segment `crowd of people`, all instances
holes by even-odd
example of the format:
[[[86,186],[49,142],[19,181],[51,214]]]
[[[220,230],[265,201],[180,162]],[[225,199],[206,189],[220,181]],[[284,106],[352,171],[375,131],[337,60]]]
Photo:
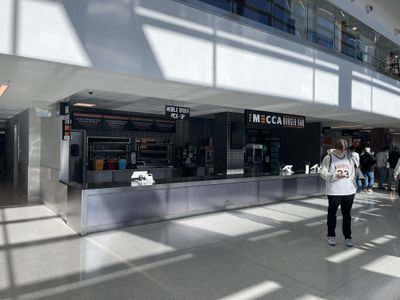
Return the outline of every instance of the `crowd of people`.
[[[364,147],[359,154],[360,159],[359,164],[360,171],[357,177],[357,192],[363,192],[372,193],[375,181],[375,173],[377,176],[378,189],[383,190],[392,191],[394,190],[400,194],[399,190],[400,172],[400,152],[398,147],[396,145],[390,153],[387,148],[382,148],[375,156],[369,147]]]

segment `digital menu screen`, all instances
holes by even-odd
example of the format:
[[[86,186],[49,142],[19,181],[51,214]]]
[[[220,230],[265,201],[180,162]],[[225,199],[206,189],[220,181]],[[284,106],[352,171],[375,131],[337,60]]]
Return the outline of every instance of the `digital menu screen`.
[[[174,121],[160,120],[155,120],[154,127],[155,125],[155,130],[159,132],[175,132],[176,130],[176,124]]]
[[[119,130],[129,130],[129,124],[130,118],[127,116],[103,115],[104,118],[103,123],[104,129]]]
[[[172,133],[176,132],[176,121],[145,116],[134,116],[127,114],[120,114],[104,113],[96,112],[98,113],[88,112],[72,112],[72,118],[73,122],[72,125],[74,129],[98,129],[109,130],[132,131],[141,131],[164,132]]]
[[[91,128],[96,129],[100,127],[103,127],[103,115],[99,114],[84,113],[78,112],[74,112],[73,115],[73,128],[76,129],[86,129]]]
[[[130,129],[133,131],[152,131],[154,130],[153,125],[153,121],[154,120],[145,118],[139,117],[131,117],[130,120]]]

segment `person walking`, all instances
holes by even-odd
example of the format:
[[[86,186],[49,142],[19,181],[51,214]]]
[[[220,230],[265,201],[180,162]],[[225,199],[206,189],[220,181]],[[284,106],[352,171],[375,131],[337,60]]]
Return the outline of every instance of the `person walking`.
[[[376,163],[375,159],[371,153],[371,149],[369,147],[365,147],[363,154],[360,157],[360,162],[361,170],[365,178],[364,183],[364,191],[371,193],[373,192],[374,181],[375,181],[374,171]]]
[[[355,163],[352,157],[347,152],[348,145],[346,140],[341,139],[336,142],[335,150],[326,155],[323,160],[320,175],[326,182],[326,193],[328,200],[328,210],[327,223],[328,231],[327,235],[328,239],[328,243],[331,247],[336,245],[336,234],[335,234],[337,218],[336,214],[339,206],[340,205],[343,217],[342,230],[345,240],[345,245],[349,247],[353,247],[351,232],[351,210],[356,192],[355,173]]]
[[[400,154],[399,150],[397,146],[395,146],[393,151],[391,152],[390,152],[388,160],[389,165],[388,184],[387,190],[390,191],[392,191],[393,176],[395,168],[397,163],[400,158]],[[399,185],[395,184],[396,188],[396,191],[398,191],[398,186]]]
[[[376,155],[376,161],[378,180],[378,189],[383,189],[383,183],[386,182],[388,158],[388,152],[386,148],[387,147],[383,147],[381,151]]]

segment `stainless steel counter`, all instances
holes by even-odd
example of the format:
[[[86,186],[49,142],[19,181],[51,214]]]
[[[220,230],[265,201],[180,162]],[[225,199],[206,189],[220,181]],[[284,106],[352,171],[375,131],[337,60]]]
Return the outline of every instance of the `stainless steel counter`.
[[[150,186],[133,187],[129,186],[110,184],[86,186],[72,185],[68,187],[68,210],[66,214],[66,221],[74,230],[83,235],[93,232],[123,227],[212,212],[239,208],[319,195],[323,194],[325,190],[323,182],[317,174],[313,175],[300,174],[288,176],[242,177],[207,180],[164,183]]]

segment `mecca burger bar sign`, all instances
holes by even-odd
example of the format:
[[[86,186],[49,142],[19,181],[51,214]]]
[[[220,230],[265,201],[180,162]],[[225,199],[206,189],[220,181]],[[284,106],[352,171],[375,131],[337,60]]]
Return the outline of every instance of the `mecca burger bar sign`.
[[[247,127],[252,128],[262,128],[266,129],[277,128],[282,128],[305,129],[305,116],[289,115],[276,113],[259,111],[249,110],[245,110],[245,123]]]

